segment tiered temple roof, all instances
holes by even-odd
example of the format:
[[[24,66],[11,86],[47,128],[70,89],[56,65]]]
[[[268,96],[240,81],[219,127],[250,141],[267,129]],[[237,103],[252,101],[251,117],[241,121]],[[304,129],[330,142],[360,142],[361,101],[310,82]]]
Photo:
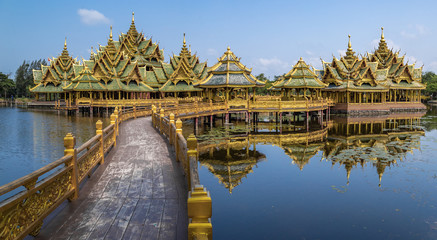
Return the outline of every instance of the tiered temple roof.
[[[197,84],[200,79],[204,78],[207,74],[207,66],[206,62],[201,63],[199,59],[196,54],[192,55],[190,50],[187,47],[184,33],[183,45],[181,51],[179,55],[173,55],[170,60],[170,64],[162,63],[162,69],[165,76],[168,80],[163,86],[159,88],[159,92],[179,92],[198,91],[202,91],[202,88],[194,87],[193,84]]]
[[[348,47],[345,55],[338,59],[334,56],[332,62],[323,62],[323,70],[316,70],[316,74],[321,78],[323,82],[329,84],[326,90],[370,91],[387,91],[394,88],[409,89],[421,89],[425,88],[421,81],[422,68],[415,68],[415,65],[404,64],[404,57],[399,57],[399,52],[394,52],[387,47],[383,32],[382,33],[378,48],[372,53],[368,53],[366,57],[358,58],[352,48],[351,42],[349,37]]]
[[[251,74],[252,69],[249,69],[240,62],[240,58],[237,58],[234,54],[228,46],[227,50],[214,66],[212,66],[208,72],[208,76],[197,85],[198,86],[204,88],[240,87],[248,88],[253,87],[259,87],[264,86],[265,83],[259,80]]]
[[[42,92],[47,93],[59,93],[63,92],[63,87],[67,86],[71,80],[74,76],[73,65],[77,62],[69,54],[67,48],[67,43],[65,38],[63,51],[59,57],[53,58],[49,61],[51,65],[47,66],[42,65],[40,70],[33,70],[34,83],[37,85],[30,90],[36,93]]]
[[[288,73],[278,79],[273,85],[274,88],[323,88],[328,86],[320,80],[315,72],[314,67],[312,70],[301,58],[293,67]]]

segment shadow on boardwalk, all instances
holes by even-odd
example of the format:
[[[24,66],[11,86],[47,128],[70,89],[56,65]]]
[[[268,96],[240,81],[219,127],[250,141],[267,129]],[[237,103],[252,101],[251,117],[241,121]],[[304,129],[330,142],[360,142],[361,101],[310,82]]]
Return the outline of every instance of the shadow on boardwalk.
[[[80,198],[66,205],[42,230],[40,234],[36,239],[186,239],[188,222],[186,209],[187,188],[181,168],[176,162],[169,145],[156,131],[152,126],[150,117],[131,120],[121,124],[117,147],[106,157],[104,165],[99,167],[80,191]]]

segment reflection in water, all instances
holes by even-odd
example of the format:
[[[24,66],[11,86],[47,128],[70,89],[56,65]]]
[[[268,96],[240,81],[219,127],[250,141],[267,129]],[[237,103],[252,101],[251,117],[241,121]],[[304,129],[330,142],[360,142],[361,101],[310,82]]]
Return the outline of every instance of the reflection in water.
[[[437,116],[431,112],[422,118],[423,114],[393,115],[377,118],[342,118],[334,119],[321,128],[316,120],[308,133],[302,125],[285,123],[281,125],[265,122],[250,126],[242,122],[232,122],[227,126],[217,121],[212,129],[207,123],[198,132],[200,157],[199,164],[205,168],[199,168],[200,181],[210,190],[213,201],[213,226],[215,236],[220,239],[341,239],[346,236],[350,239],[437,239],[435,224],[437,217],[437,178],[435,173],[437,169],[436,154],[437,130]]]
[[[249,142],[247,138],[236,137],[231,140],[230,139],[223,141],[219,144],[203,145],[199,151],[202,164],[208,168],[210,172],[214,174],[225,187],[232,193],[233,188],[239,185],[244,177],[251,172],[253,167],[257,165],[257,163],[265,159],[265,155],[257,151],[256,150],[256,144],[251,151],[249,147]]]
[[[359,165],[364,168],[368,163],[376,168],[379,178],[380,183],[386,167],[396,164],[397,160],[402,160],[408,152],[413,153],[412,149],[420,149],[420,136],[424,135],[424,129],[419,126],[420,122],[420,116],[411,116],[408,118],[393,118],[381,119],[372,121],[368,119],[352,119],[352,121],[344,121],[344,119],[338,119],[329,130],[329,136],[324,149],[324,157],[332,162],[332,165],[338,164],[344,166],[347,172],[347,179],[349,184],[350,173],[353,167]]]
[[[32,111],[28,111],[16,108],[8,108],[4,107],[0,109],[0,131],[1,135],[0,142],[0,185],[3,185],[26,175],[62,157],[64,148],[63,143],[63,139],[68,132],[73,133],[76,137],[76,147],[80,145],[95,135],[95,124],[98,119],[102,120],[105,128],[109,123],[109,119],[96,117],[92,118],[88,117],[59,115],[55,112]]]
[[[207,129],[198,136],[199,141],[200,163],[208,168],[231,193],[234,187],[241,183],[241,179],[251,172],[253,167],[266,156],[256,150],[256,145],[269,145],[281,147],[290,158],[292,163],[298,166],[301,171],[319,151],[323,152],[324,159],[331,161],[333,166],[337,164],[344,167],[346,171],[347,183],[349,184],[351,170],[358,165],[362,167],[369,165],[375,167],[378,174],[380,183],[386,167],[393,165],[404,158],[407,152],[420,148],[420,137],[425,134],[423,129],[420,125],[420,117],[424,115],[423,113],[408,114],[408,116],[398,115],[393,115],[383,118],[376,119],[372,118],[339,118],[332,121],[324,128],[306,132],[305,128],[287,125],[281,126],[275,123],[258,123],[254,125],[248,126],[243,122],[236,122],[231,125]]]

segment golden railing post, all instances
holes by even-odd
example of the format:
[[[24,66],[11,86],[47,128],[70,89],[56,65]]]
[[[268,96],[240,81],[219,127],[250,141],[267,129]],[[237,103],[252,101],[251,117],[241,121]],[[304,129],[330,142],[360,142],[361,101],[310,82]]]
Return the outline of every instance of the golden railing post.
[[[113,135],[114,143],[114,147],[116,147],[116,136],[117,138],[116,129],[116,116],[113,112],[110,117],[110,124],[114,124],[114,126],[113,131],[114,131]]]
[[[194,134],[190,134],[190,135],[187,140],[187,158],[186,165],[187,171],[186,176],[188,180],[188,189],[191,189],[192,185],[191,177],[191,173],[190,168],[191,170],[190,161],[190,157],[195,157],[197,160],[198,151],[197,153],[197,148],[198,144],[197,139]]]
[[[103,132],[102,128],[103,124],[101,120],[98,120],[96,123],[96,135],[99,135],[100,133],[99,143],[100,141],[100,149],[101,159],[100,164],[103,164],[104,162],[104,145],[103,136]]]
[[[67,133],[67,134],[64,138],[64,145],[65,149],[64,152],[64,156],[70,155],[73,156],[71,163],[72,169],[72,187],[74,190],[73,196],[69,198],[69,200],[73,200],[78,198],[79,194],[78,172],[76,159],[77,161],[77,153],[75,148],[76,140],[72,133]]]
[[[173,137],[174,139],[173,127],[172,127],[175,123],[174,117],[175,119],[175,117],[173,113],[172,112],[169,116],[169,141],[172,146],[174,144]]]
[[[189,193],[187,203],[187,207],[189,220],[188,231],[188,239],[207,239],[212,240],[212,226],[211,222],[212,212],[212,201],[209,192],[201,185],[196,185]]]
[[[163,128],[164,114],[164,109],[161,108],[160,110],[159,123],[159,128],[161,133],[163,132]]]
[[[118,109],[120,108],[116,107],[115,108],[114,112],[115,118],[115,124],[116,136],[120,135],[119,134],[119,111]]]
[[[176,124],[176,130],[175,134],[174,143],[176,155],[176,160],[179,161],[180,161],[179,156],[179,152],[178,137],[178,133],[182,134],[182,121],[179,119],[177,119]]]
[[[155,127],[156,127],[155,119],[156,107],[155,105],[152,105],[152,126]]]
[[[136,109],[136,105],[134,104],[133,106],[134,118],[137,118]]]

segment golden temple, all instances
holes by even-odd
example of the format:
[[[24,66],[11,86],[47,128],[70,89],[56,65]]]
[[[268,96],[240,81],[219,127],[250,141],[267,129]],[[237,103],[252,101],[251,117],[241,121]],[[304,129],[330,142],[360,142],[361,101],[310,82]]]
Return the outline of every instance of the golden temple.
[[[158,44],[137,31],[134,16],[132,12],[132,21],[127,33],[121,33],[115,41],[111,26],[107,46],[99,46],[95,53],[93,49],[88,60],[83,59],[79,61],[69,55],[66,40],[61,55],[51,59],[49,66],[41,66],[41,70],[33,70],[35,86],[29,90],[41,101],[55,101],[71,110],[80,106],[108,106],[109,101],[128,100],[139,103],[145,99],[183,99],[195,97],[199,100],[222,102],[244,100],[252,100],[256,99],[255,88],[265,87],[265,83],[253,76],[250,69],[243,65],[229,47],[216,64],[210,67],[188,48],[184,34],[182,46],[180,53],[171,57],[169,63],[164,62],[164,53]],[[313,102],[325,99],[332,101],[335,105],[332,110],[339,113],[363,113],[363,110],[369,113],[424,109],[421,99],[421,92],[426,86],[421,82],[422,68],[415,68],[415,64],[404,63],[404,56],[400,56],[398,51],[389,50],[382,30],[379,46],[374,52],[360,57],[353,51],[350,36],[346,55],[328,62],[322,61],[323,69],[318,71],[300,59],[289,72],[275,82],[270,90],[280,90],[281,101],[296,101],[301,100]],[[274,96],[262,98],[273,102],[279,99]],[[275,95],[275,91],[271,91],[271,95]]]

